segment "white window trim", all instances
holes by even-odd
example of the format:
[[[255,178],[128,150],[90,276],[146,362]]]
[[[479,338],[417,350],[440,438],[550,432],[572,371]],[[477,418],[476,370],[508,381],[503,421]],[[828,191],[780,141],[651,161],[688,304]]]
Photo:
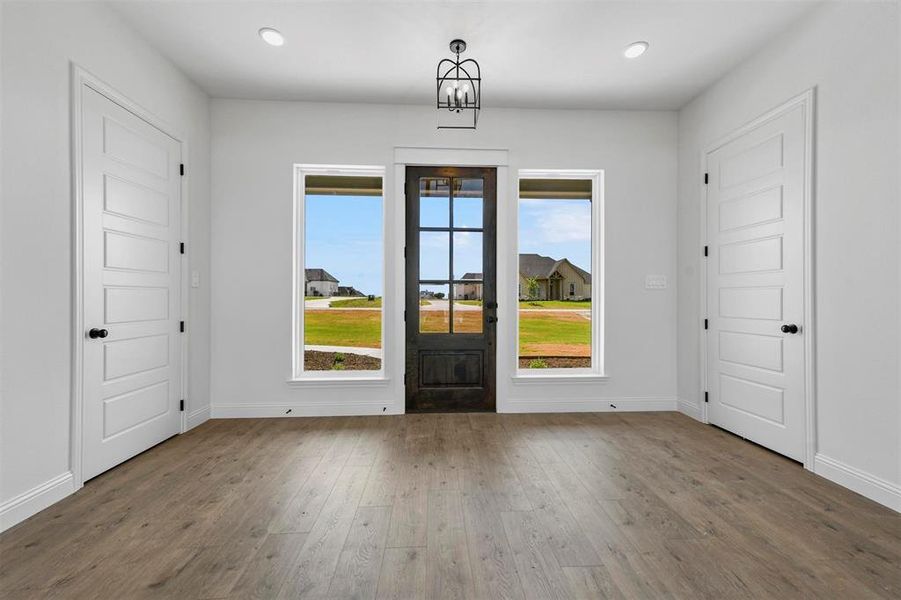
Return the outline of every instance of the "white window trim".
[[[514,250],[512,262],[517,283],[519,279],[519,179],[590,179],[592,183],[591,218],[591,271],[592,275],[591,342],[591,368],[519,369],[519,293],[515,294],[511,299],[512,306],[516,307],[516,317],[514,330],[515,340],[515,370],[511,378],[514,383],[545,383],[549,380],[564,382],[596,382],[605,381],[609,378],[604,369],[604,306],[605,284],[604,191],[604,170],[519,169],[516,185],[516,200],[514,214],[515,227],[513,237]]]
[[[293,232],[292,275],[293,279],[292,296],[292,370],[288,383],[294,385],[310,384],[314,386],[332,383],[363,385],[384,385],[388,383],[386,364],[388,356],[386,339],[389,334],[386,320],[388,256],[387,246],[388,234],[387,229],[388,219],[385,194],[385,167],[376,166],[294,164]],[[305,179],[307,175],[379,176],[382,180],[382,260],[383,264],[382,275],[381,339],[382,355],[381,368],[377,371],[304,371],[304,348],[305,246]]]

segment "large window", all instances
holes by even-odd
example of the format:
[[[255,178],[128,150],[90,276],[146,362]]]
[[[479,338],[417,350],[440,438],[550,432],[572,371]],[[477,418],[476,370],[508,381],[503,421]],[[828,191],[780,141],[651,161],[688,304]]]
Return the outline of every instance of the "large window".
[[[521,171],[519,183],[518,222],[518,368],[522,374],[600,374],[602,370],[602,248],[602,216],[601,173],[594,171]]]
[[[295,206],[295,250],[296,254],[295,289],[295,376],[342,377],[374,376],[383,370],[383,299],[384,287],[383,266],[383,170],[379,168],[298,166]]]

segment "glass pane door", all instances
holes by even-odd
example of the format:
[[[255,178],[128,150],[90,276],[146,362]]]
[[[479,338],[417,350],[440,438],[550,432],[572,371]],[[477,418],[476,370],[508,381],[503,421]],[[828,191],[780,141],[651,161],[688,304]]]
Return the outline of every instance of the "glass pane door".
[[[496,269],[496,171],[490,168],[462,167],[406,167],[405,320],[406,355],[404,384],[407,411],[454,410],[495,410]]]

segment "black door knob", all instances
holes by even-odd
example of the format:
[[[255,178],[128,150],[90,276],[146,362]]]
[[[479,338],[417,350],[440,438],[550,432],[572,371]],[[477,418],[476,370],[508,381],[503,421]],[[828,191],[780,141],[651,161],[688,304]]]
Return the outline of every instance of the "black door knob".
[[[488,316],[487,319],[488,323],[492,324],[497,322],[497,317],[493,316]]]
[[[783,324],[781,327],[781,331],[784,333],[796,334],[800,330],[796,324]]]
[[[104,329],[93,328],[89,330],[88,334],[91,339],[106,338],[109,334],[108,330]]]

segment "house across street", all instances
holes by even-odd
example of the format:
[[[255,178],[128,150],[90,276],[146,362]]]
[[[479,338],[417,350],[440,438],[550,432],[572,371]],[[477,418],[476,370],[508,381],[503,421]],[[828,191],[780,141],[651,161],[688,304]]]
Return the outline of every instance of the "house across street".
[[[520,300],[566,300],[583,301],[591,299],[591,274],[565,258],[557,259],[533,253],[519,254],[519,272],[518,293]],[[482,300],[482,273],[468,271],[454,286],[454,297],[458,300]]]

